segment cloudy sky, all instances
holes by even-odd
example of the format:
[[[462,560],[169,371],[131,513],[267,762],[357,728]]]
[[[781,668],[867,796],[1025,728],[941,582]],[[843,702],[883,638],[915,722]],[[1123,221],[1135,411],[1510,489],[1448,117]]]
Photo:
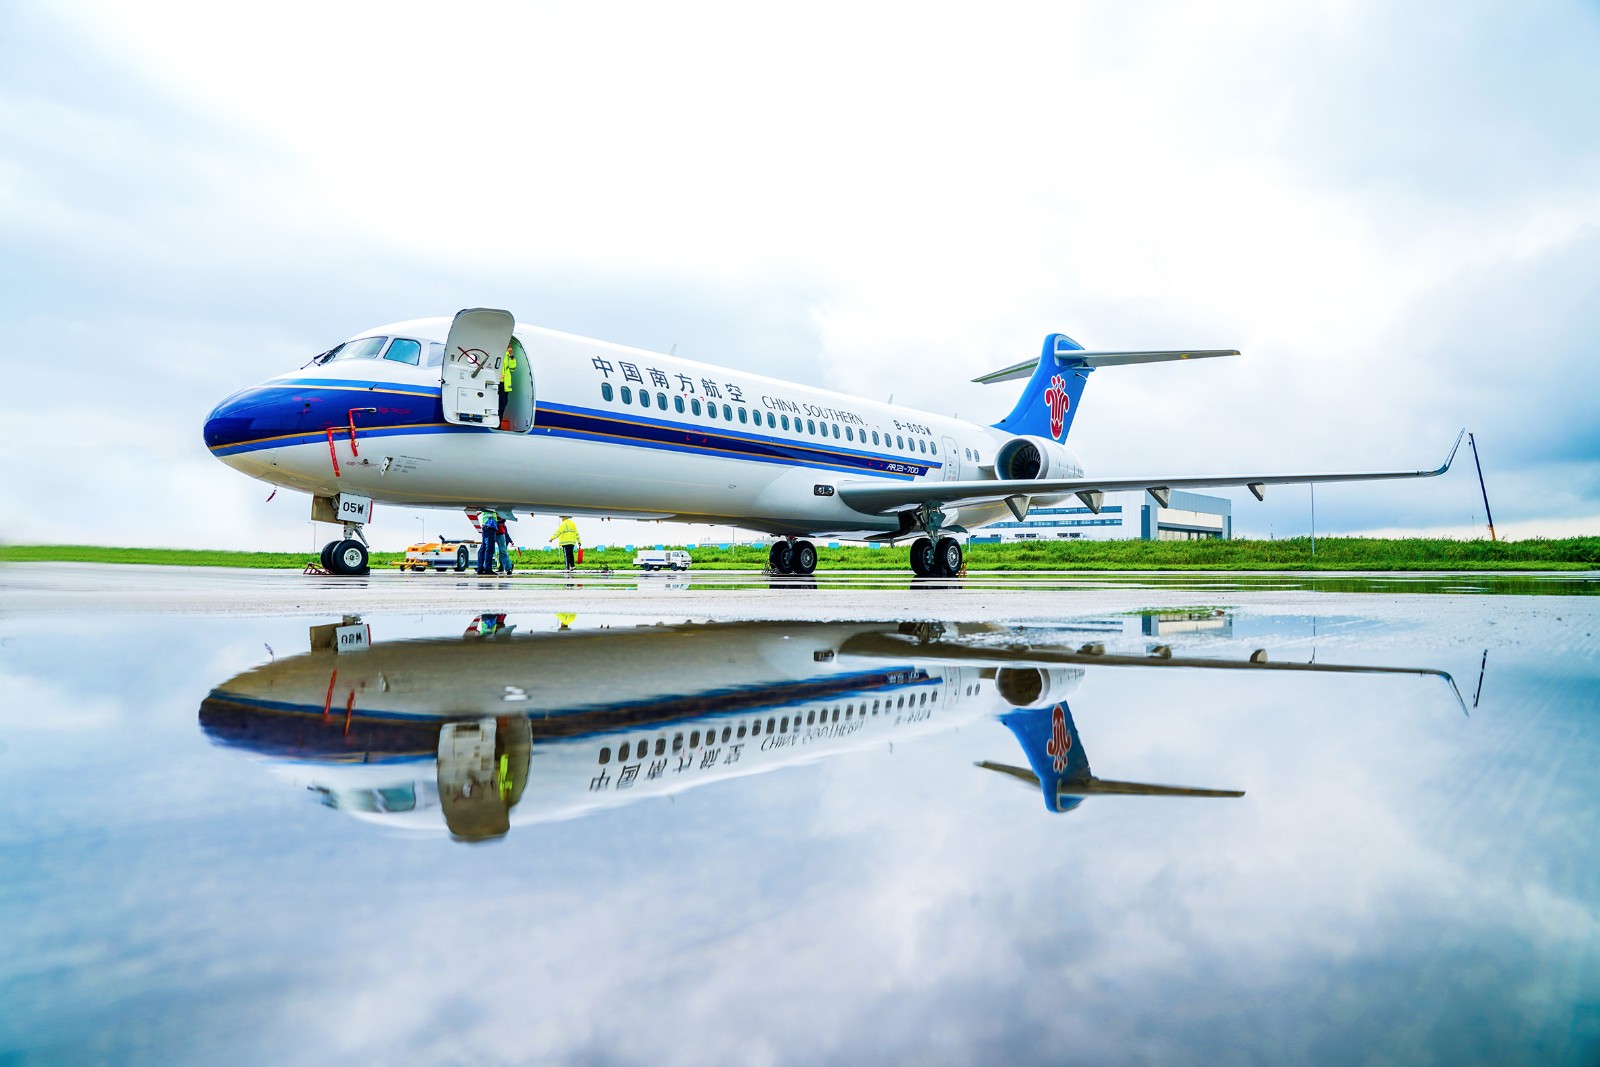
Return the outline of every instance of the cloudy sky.
[[[302,548],[317,542],[304,496],[269,491],[208,457],[199,426],[215,401],[377,323],[477,306],[509,307],[521,320],[991,421],[1009,411],[1017,385],[977,387],[968,378],[1036,353],[1045,333],[1062,329],[1090,347],[1240,347],[1244,359],[1100,372],[1089,386],[1071,441],[1094,471],[1166,475],[1433,466],[1462,425],[1477,432],[1499,529],[1521,537],[1600,531],[1600,10],[1592,4],[1296,4],[1007,5],[998,12],[930,5],[475,5],[465,12],[428,5],[55,4],[0,7],[0,311],[7,333],[0,537],[13,541]],[[1325,488],[1317,497],[1318,532],[1421,530],[1468,536],[1484,517],[1469,462],[1435,483]],[[1309,529],[1305,489],[1235,504],[1237,533],[1286,536]],[[400,546],[425,524],[403,515],[372,530],[378,547]]]

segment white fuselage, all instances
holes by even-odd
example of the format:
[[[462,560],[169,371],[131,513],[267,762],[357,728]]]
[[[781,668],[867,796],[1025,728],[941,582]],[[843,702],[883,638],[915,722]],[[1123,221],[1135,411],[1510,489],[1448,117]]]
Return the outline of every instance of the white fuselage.
[[[393,324],[359,336],[415,339],[425,354],[417,367],[383,358],[338,359],[280,376],[225,401],[207,424],[207,442],[220,460],[259,479],[319,496],[362,495],[381,503],[417,507],[518,510],[739,525],[778,535],[880,536],[905,529],[899,516],[857,512],[831,491],[839,482],[872,479],[907,482],[993,478],[995,452],[1010,435],[989,427],[752,374],[518,324],[514,329],[530,371],[534,425],[524,433],[446,424],[441,417],[439,359],[451,320],[440,318]],[[950,509],[944,525],[971,530],[1009,514],[1003,503]],[[355,432],[339,429],[351,409]]]

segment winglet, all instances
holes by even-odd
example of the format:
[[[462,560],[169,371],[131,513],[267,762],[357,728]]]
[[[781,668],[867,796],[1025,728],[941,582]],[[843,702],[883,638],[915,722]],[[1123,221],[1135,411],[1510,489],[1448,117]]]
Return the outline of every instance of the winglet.
[[[1462,441],[1466,435],[1466,431],[1463,427],[1458,434],[1458,436],[1451,448],[1444,463],[1434,472],[1436,475],[1445,473],[1450,467]]]

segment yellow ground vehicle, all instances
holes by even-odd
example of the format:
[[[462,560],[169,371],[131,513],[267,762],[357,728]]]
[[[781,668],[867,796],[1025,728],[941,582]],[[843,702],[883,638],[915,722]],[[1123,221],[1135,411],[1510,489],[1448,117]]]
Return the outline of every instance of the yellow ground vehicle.
[[[479,541],[470,539],[454,540],[441,536],[437,540],[415,543],[407,548],[405,558],[399,565],[402,570],[424,571],[430,568],[441,571],[452,569],[459,572],[467,570],[478,553]]]

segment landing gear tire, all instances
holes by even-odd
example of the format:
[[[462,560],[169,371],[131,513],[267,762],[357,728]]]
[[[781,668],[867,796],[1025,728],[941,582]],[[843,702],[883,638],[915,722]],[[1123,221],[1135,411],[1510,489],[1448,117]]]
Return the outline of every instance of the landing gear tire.
[[[817,554],[815,546],[811,542],[802,540],[794,543],[792,564],[794,573],[803,576],[810,576],[814,571],[817,564]]]
[[[910,551],[910,564],[915,575],[919,577],[930,577],[935,575],[934,543],[929,538],[923,537],[913,542]]]
[[[934,546],[933,555],[936,576],[955,577],[961,572],[963,551],[960,544],[954,538],[941,537]]]
[[[792,544],[786,540],[778,540],[772,545],[769,551],[769,567],[775,574],[788,574],[793,573],[795,552]]]
[[[469,567],[469,553],[465,545],[459,546],[456,556],[455,569],[458,572],[463,572]]]
[[[338,546],[339,542],[335,541],[330,541],[322,547],[319,557],[319,562],[322,570],[332,572],[333,568],[332,555],[334,549]]]
[[[368,573],[368,550],[359,540],[346,539],[333,544],[329,556],[331,573],[342,576],[360,576]]]

